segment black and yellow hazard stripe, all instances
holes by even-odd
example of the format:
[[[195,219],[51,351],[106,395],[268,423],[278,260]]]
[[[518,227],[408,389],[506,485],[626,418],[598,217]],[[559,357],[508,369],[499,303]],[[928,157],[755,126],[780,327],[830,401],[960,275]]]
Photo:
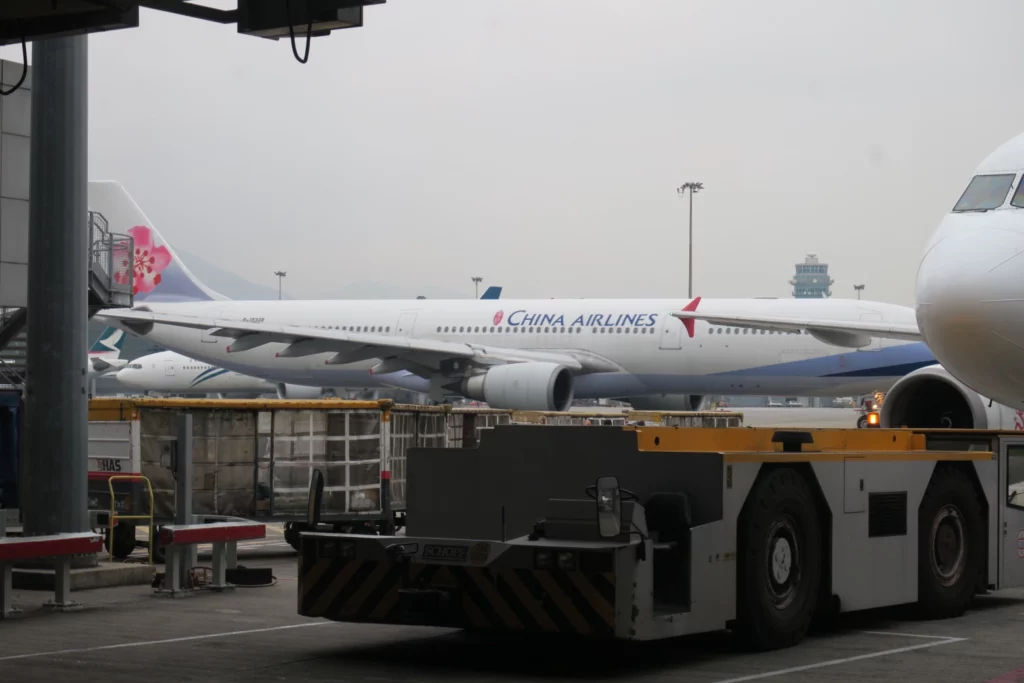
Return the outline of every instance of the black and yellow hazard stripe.
[[[615,582],[613,573],[479,567],[451,565],[398,564],[387,561],[349,561],[337,559],[319,559],[301,567],[299,578],[299,613],[305,616],[357,622],[407,623],[400,602],[400,589],[406,587],[447,589],[457,596],[453,614],[437,615],[436,625],[484,629],[498,629],[568,633],[598,637],[613,637],[615,629]]]

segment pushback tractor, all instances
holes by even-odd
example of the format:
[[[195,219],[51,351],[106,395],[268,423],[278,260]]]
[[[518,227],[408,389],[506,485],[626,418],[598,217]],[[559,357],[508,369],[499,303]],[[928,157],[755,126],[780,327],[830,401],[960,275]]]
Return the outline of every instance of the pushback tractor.
[[[1024,585],[1024,434],[945,430],[731,430],[628,427],[498,426],[471,449],[425,448],[410,450],[409,524],[406,537],[301,533],[297,612],[302,615],[339,621],[575,634],[596,638],[651,640],[730,628],[759,650],[799,643],[814,616],[913,603],[929,618],[961,616],[977,593]],[[321,480],[314,475],[308,514],[316,519]]]

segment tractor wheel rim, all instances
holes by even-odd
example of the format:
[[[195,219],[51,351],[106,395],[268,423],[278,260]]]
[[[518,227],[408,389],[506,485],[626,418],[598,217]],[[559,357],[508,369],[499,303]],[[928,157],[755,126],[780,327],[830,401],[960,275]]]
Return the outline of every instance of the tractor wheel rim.
[[[794,521],[788,516],[784,516],[771,525],[766,538],[765,557],[765,578],[769,596],[776,609],[782,610],[790,606],[795,599],[802,575],[800,544]]]
[[[960,579],[966,568],[966,533],[963,515],[955,505],[949,504],[942,507],[934,519],[931,531],[931,562],[933,571],[942,586],[952,586]]]

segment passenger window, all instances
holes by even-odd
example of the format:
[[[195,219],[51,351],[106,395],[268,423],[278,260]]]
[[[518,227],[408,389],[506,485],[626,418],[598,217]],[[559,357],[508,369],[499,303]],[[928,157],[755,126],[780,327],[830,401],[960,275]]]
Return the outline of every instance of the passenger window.
[[[974,177],[954,207],[952,212],[984,211],[997,208],[1003,204],[1015,178],[1015,174],[997,174],[993,175],[979,175]]]
[[[1008,470],[1007,483],[1008,487],[1007,496],[1007,503],[1014,507],[1024,509],[1024,446],[1019,445],[1007,446],[1007,466]]]

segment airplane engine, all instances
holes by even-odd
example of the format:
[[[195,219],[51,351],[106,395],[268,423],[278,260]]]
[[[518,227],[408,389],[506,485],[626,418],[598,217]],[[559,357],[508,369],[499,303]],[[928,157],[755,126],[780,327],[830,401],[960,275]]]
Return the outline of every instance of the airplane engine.
[[[323,398],[325,394],[325,390],[319,387],[315,387],[291,384],[278,383],[276,388],[277,398],[282,399],[306,400]]]
[[[903,377],[890,388],[884,399],[879,420],[881,428],[936,428],[1024,430],[1024,418],[1013,409],[982,396],[954,378],[941,365],[937,364],[919,369]]]
[[[520,410],[565,411],[569,409],[573,398],[574,388],[571,372],[565,367],[556,363],[538,362],[522,362],[491,367],[486,373],[469,377],[462,381],[462,393],[469,398],[487,403],[491,408]]]

